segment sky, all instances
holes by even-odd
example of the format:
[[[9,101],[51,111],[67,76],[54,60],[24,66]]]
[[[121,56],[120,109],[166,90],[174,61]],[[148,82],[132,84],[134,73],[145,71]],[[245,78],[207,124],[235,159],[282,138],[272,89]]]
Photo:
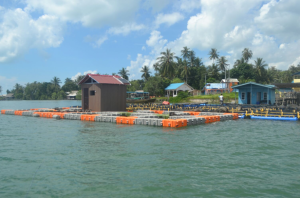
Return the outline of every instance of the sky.
[[[59,77],[63,83],[66,78],[75,78],[79,75],[89,73],[111,74],[116,73],[123,67],[129,70],[130,80],[141,79],[141,67],[148,65],[154,75],[153,66],[160,53],[168,48],[180,57],[182,48],[186,46],[195,51],[196,56],[200,57],[206,66],[212,63],[208,54],[211,48],[216,48],[221,56],[226,56],[231,68],[237,59],[241,59],[241,54],[244,48],[249,48],[253,53],[252,64],[256,58],[263,58],[269,66],[274,66],[278,69],[285,70],[291,65],[297,65],[300,61],[300,0],[294,0],[136,0],[4,0],[0,0],[0,82],[3,94],[17,83],[24,85],[35,81],[42,82],[50,82],[54,76]]]

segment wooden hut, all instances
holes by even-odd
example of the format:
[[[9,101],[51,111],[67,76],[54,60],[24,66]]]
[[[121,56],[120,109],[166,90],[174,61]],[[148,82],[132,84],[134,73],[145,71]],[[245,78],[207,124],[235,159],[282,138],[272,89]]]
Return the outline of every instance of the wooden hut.
[[[106,75],[92,74],[88,74],[78,83],[81,85],[82,93],[82,109],[86,111],[86,110],[97,111],[126,111],[126,85],[131,85],[128,81],[116,75]]]

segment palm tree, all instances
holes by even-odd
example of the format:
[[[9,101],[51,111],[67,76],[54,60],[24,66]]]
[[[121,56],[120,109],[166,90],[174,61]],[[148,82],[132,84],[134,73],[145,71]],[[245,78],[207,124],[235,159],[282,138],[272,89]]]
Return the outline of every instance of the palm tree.
[[[262,76],[262,71],[265,70],[263,69],[269,65],[264,62],[262,58],[257,58],[257,60],[255,60],[255,66],[254,66],[260,77]]]
[[[160,67],[159,63],[155,63],[154,62],[153,67],[155,71],[155,75],[156,74],[160,71]]]
[[[217,59],[218,59],[219,56],[216,48],[212,48],[210,52],[209,51],[210,58],[209,56],[210,60],[213,60],[213,64],[214,64],[214,60]]]
[[[184,60],[188,59],[189,58],[189,54],[190,54],[189,48],[185,47],[184,46],[182,51],[181,49],[181,54]]]
[[[53,80],[52,78],[51,82],[54,86],[55,90],[57,91],[60,86],[59,83],[60,85],[61,81],[58,77],[53,77]]]
[[[174,54],[175,53],[172,53],[170,49],[166,49],[166,52],[161,52],[161,56],[157,58],[159,65],[160,65],[163,76],[166,76],[173,77],[175,72],[174,65],[175,65],[174,58],[176,58]]]
[[[245,63],[245,59],[243,58],[239,59],[237,59],[234,64],[234,67],[236,67],[241,64],[244,64]]]
[[[201,58],[197,57],[194,62],[194,66],[199,67],[202,65],[203,65],[202,60]]]
[[[252,51],[247,48],[246,48],[242,51],[242,55],[244,59],[246,62],[247,63],[249,59],[251,59],[253,54]]]
[[[208,72],[212,78],[219,79],[219,71],[220,71],[218,66],[215,64],[210,65],[212,66],[208,66],[207,70],[207,74]]]
[[[151,74],[149,67],[145,65],[146,66],[143,66],[141,70],[139,71],[143,73],[142,76],[145,80],[146,82],[150,76],[150,72]]]
[[[227,64],[227,62],[228,62],[224,56],[223,56],[219,58],[218,61],[218,65],[220,68],[220,70],[225,71],[226,70],[226,66],[230,64]]]
[[[128,74],[129,71],[125,68],[124,67],[120,70],[119,70],[118,74],[120,74],[123,79],[124,77],[124,79],[128,80],[128,78],[129,72]]]
[[[195,53],[192,49],[192,51],[190,51],[189,56],[190,65],[192,68],[194,61],[195,63],[196,55],[195,57]]]
[[[188,68],[187,61],[185,60],[189,59],[191,54],[190,55],[191,51],[188,50],[190,49],[185,46],[183,49],[182,51],[181,49],[181,54],[184,60],[183,62],[182,59],[180,63],[178,62],[180,64],[185,64],[184,66],[184,70],[181,72],[181,76],[182,75],[186,77],[186,81],[187,83],[188,72]]]

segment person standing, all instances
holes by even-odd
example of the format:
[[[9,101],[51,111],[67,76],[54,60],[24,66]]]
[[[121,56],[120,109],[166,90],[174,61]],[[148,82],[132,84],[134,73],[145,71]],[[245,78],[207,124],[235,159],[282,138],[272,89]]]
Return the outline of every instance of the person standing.
[[[222,93],[219,97],[221,105],[222,107],[223,103],[223,97]]]

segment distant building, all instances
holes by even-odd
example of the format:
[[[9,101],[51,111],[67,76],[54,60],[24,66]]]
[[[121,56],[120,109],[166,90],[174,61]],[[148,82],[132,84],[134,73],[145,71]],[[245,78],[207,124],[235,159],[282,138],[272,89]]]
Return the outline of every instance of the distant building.
[[[226,89],[230,92],[234,91],[233,90],[231,87],[239,84],[239,83],[238,79],[232,78],[225,78],[227,79],[222,79],[220,83],[225,83],[225,89]]]
[[[15,98],[13,93],[10,93],[6,95],[5,98],[6,99],[8,100],[13,99]]]
[[[298,73],[295,73],[291,76],[293,76],[293,80],[292,83],[300,83],[300,72],[296,72]],[[297,88],[295,87],[292,89],[297,92],[300,92],[300,88],[298,86]]]
[[[70,92],[66,92],[67,98],[69,100],[75,100],[76,98],[76,94],[77,96],[78,91],[72,91]]]
[[[82,89],[82,106],[83,110],[100,111],[126,111],[126,85],[131,85],[128,81],[116,75],[107,75],[91,74],[87,74],[79,83]]]
[[[226,84],[224,83],[207,83],[202,90],[202,93],[206,94],[204,95],[211,94],[222,93],[226,91]]]
[[[181,91],[185,91],[192,92],[194,89],[192,87],[185,83],[172,83],[174,84],[170,84],[167,88],[165,88],[167,98],[168,96],[172,96],[175,97],[179,94],[177,93]]]
[[[257,83],[251,82],[250,82],[242,84],[231,87],[234,89],[238,89],[239,91],[238,96],[238,103],[241,104],[274,104],[275,102],[275,90],[276,86],[272,85],[265,85]]]

